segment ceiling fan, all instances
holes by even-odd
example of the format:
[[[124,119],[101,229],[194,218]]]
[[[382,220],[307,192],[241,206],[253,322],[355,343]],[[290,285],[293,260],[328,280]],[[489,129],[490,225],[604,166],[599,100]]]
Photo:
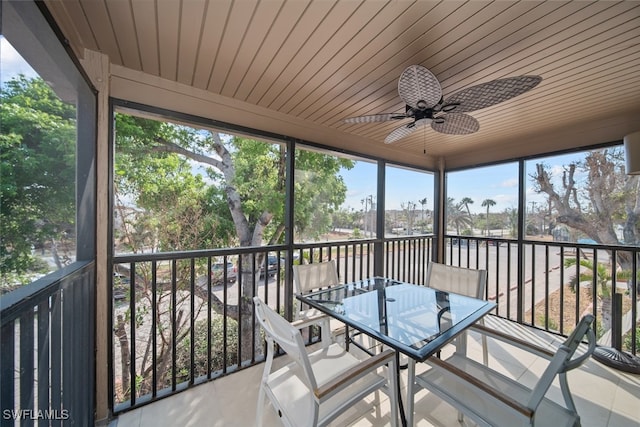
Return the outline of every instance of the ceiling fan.
[[[361,116],[344,119],[345,123],[363,123],[382,122],[391,120],[412,119],[412,121],[395,129],[386,137],[384,142],[388,144],[396,141],[409,135],[417,129],[430,124],[433,130],[444,134],[461,135],[470,134],[478,131],[480,126],[478,121],[473,117],[465,113],[488,107],[510,99],[531,90],[542,81],[542,77],[534,75],[524,75],[494,80],[461,90],[444,99],[441,86],[437,78],[425,67],[418,65],[411,65],[404,70],[398,81],[398,94],[406,105],[404,113],[387,113]]]

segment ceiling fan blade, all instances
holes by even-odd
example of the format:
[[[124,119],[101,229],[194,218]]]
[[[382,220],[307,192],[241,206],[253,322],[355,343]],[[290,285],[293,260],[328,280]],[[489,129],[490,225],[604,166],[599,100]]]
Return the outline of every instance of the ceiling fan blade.
[[[478,131],[480,127],[479,123],[475,118],[470,115],[461,113],[450,113],[439,117],[431,123],[431,127],[435,130],[441,133],[455,135],[461,135],[470,134]],[[441,120],[445,120],[442,123]]]
[[[416,120],[415,122],[407,124],[397,128],[390,133],[385,139],[385,144],[390,144],[409,135],[416,130],[429,124],[433,120],[426,118],[424,119]]]
[[[419,65],[411,65],[404,70],[399,79],[398,84],[398,92],[400,97],[406,104],[415,109],[433,108],[442,98],[442,89],[440,84],[436,77],[426,68]],[[424,105],[418,105],[419,101],[424,101]]]
[[[382,122],[392,120],[402,119],[407,118],[406,114],[390,113],[386,113],[384,114],[380,114],[361,116],[343,119],[345,123],[363,123]]]
[[[485,108],[508,100],[524,93],[532,89],[542,81],[542,77],[534,75],[525,75],[495,80],[473,86],[457,92],[444,101],[444,108],[449,105],[454,104],[458,104],[453,111],[457,113],[462,113],[469,112]]]

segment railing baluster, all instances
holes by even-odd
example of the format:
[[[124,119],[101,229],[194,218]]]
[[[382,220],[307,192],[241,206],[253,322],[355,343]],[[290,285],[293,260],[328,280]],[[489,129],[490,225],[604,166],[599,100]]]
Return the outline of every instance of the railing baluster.
[[[2,379],[2,387],[0,387],[0,400],[2,403],[2,409],[9,408],[17,408],[15,397],[15,376],[16,372],[15,359],[15,349],[16,327],[15,321],[10,321],[3,324],[0,330],[0,342],[2,346],[2,351],[0,351],[0,376]],[[14,419],[2,417],[0,420],[0,424],[2,427],[15,425]]]
[[[236,362],[237,366],[242,366],[242,357],[243,353],[242,342],[242,331],[243,315],[242,310],[238,309],[237,332],[237,349],[238,347]],[[238,277],[239,278],[238,282],[237,295],[238,307],[239,309],[242,299],[242,285],[244,274],[243,257],[239,257],[238,268],[240,273]],[[226,261],[226,255],[225,257],[225,263]],[[224,285],[223,288],[227,288]],[[226,346],[226,340],[225,342],[225,348]]]
[[[549,330],[549,297],[548,299],[549,293],[549,245],[544,245],[545,253],[545,272],[544,276],[545,280],[545,312],[544,316],[545,318],[545,322],[544,326],[545,330]]]
[[[564,332],[564,282],[565,284],[564,277],[565,268],[564,266],[565,258],[564,260],[565,252],[565,247],[560,245],[560,298],[559,305],[560,303],[559,312],[559,325],[560,333],[563,334]]]
[[[638,341],[637,332],[638,328],[638,324],[637,320],[638,318],[637,307],[638,293],[637,272],[638,262],[637,264],[638,257],[638,253],[633,253],[632,264],[631,285],[631,289],[630,289],[632,305],[631,309],[632,319],[631,341],[632,345],[630,350],[633,355],[636,355],[639,349],[635,345]]]
[[[596,249],[593,249],[592,278],[592,290],[591,294],[592,298],[592,311],[594,315],[597,323],[598,317],[602,317],[597,313],[597,299],[599,291],[598,288],[598,253]],[[611,292],[615,291],[613,287],[615,283],[615,268],[614,266],[611,278],[614,277],[612,280],[612,287]],[[615,250],[612,254],[612,261],[616,262],[615,261]],[[578,319],[578,313],[576,313],[576,322]],[[600,291],[606,291],[604,289]],[[603,285],[606,286],[606,284]],[[578,306],[578,304],[575,305]]]
[[[536,270],[535,265],[536,244],[532,242],[531,247],[531,305],[531,309],[530,307],[531,315],[531,319],[530,324],[534,326],[536,325],[535,316],[535,295],[536,279],[535,274]]]
[[[177,260],[173,259],[171,263],[171,338],[171,390],[176,392],[177,384],[177,365],[176,361],[177,355],[177,331],[178,327],[177,310]],[[135,377],[132,376],[132,383]]]
[[[212,261],[212,257],[208,255],[207,260],[207,272],[206,287],[207,291],[206,310],[207,315],[206,319],[207,323],[207,335],[206,339],[207,347],[207,364],[206,368],[207,372],[206,378],[211,380],[212,362],[211,364],[212,356],[212,328],[211,330],[212,322],[212,281],[211,277]]]
[[[33,351],[28,351],[33,347],[34,339],[34,316],[33,309],[23,312],[19,319],[20,345],[20,364],[19,368],[20,376],[20,408],[23,409],[33,411],[34,405],[34,355]],[[33,421],[28,417],[21,420],[21,426],[25,425],[29,426],[33,425]]]
[[[62,383],[62,359],[63,353],[62,338],[62,310],[61,291],[51,294],[51,305],[52,309],[51,322],[51,339],[50,343],[51,351],[51,391],[63,390]],[[62,404],[62,395],[58,392],[53,392],[51,398],[51,409],[60,411],[63,409]],[[52,425],[61,425],[61,420],[53,420]]]
[[[157,369],[158,364],[157,353],[157,336],[158,330],[157,319],[159,315],[159,310],[157,300],[157,263],[154,259],[151,263],[151,290],[152,294],[151,307],[152,318],[151,322],[152,358],[152,396],[154,399],[157,395],[158,386]]]
[[[227,367],[228,355],[228,311],[228,307],[226,303],[228,300],[228,291],[226,286],[223,286],[223,302],[226,302],[223,306],[223,315],[222,319],[223,325],[223,332],[222,343],[223,353],[222,372],[226,374],[228,371]],[[242,257],[238,257],[237,274],[237,285],[239,289],[241,285],[242,271]]]
[[[38,354],[37,382],[38,409],[43,412],[50,408],[50,351],[49,339],[50,323],[50,302],[48,297],[38,305],[37,323],[38,339]]]
[[[511,266],[512,258],[511,256],[512,244],[508,242],[507,247],[507,261],[506,284],[506,303],[507,305],[506,312],[507,310],[506,317],[511,320]],[[498,308],[498,315],[499,313],[499,306]]]
[[[196,338],[195,331],[196,333],[195,316],[196,311],[195,304],[195,259],[191,257],[190,268],[190,366],[189,373],[190,371],[189,384],[193,385],[196,377],[195,356]],[[227,271],[225,263],[224,271]],[[225,286],[226,284],[226,278],[225,280]]]
[[[575,310],[575,314],[576,320],[572,326],[574,327],[579,317],[580,297],[580,257],[581,249],[576,246],[576,280],[577,282],[574,290],[576,297]],[[593,312],[594,316],[597,314]],[[595,292],[595,287],[594,290]]]

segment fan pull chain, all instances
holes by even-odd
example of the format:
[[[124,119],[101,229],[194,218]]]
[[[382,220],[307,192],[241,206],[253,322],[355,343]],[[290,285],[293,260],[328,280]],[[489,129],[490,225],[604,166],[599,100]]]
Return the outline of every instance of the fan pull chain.
[[[427,155],[426,154],[426,126],[423,126],[423,154]]]

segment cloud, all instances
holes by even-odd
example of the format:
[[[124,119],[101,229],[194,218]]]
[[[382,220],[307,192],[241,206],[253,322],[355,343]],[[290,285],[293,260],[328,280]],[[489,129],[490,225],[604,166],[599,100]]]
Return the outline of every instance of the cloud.
[[[510,188],[517,187],[519,182],[518,178],[513,178],[502,181],[499,186],[499,187],[506,188]]]

